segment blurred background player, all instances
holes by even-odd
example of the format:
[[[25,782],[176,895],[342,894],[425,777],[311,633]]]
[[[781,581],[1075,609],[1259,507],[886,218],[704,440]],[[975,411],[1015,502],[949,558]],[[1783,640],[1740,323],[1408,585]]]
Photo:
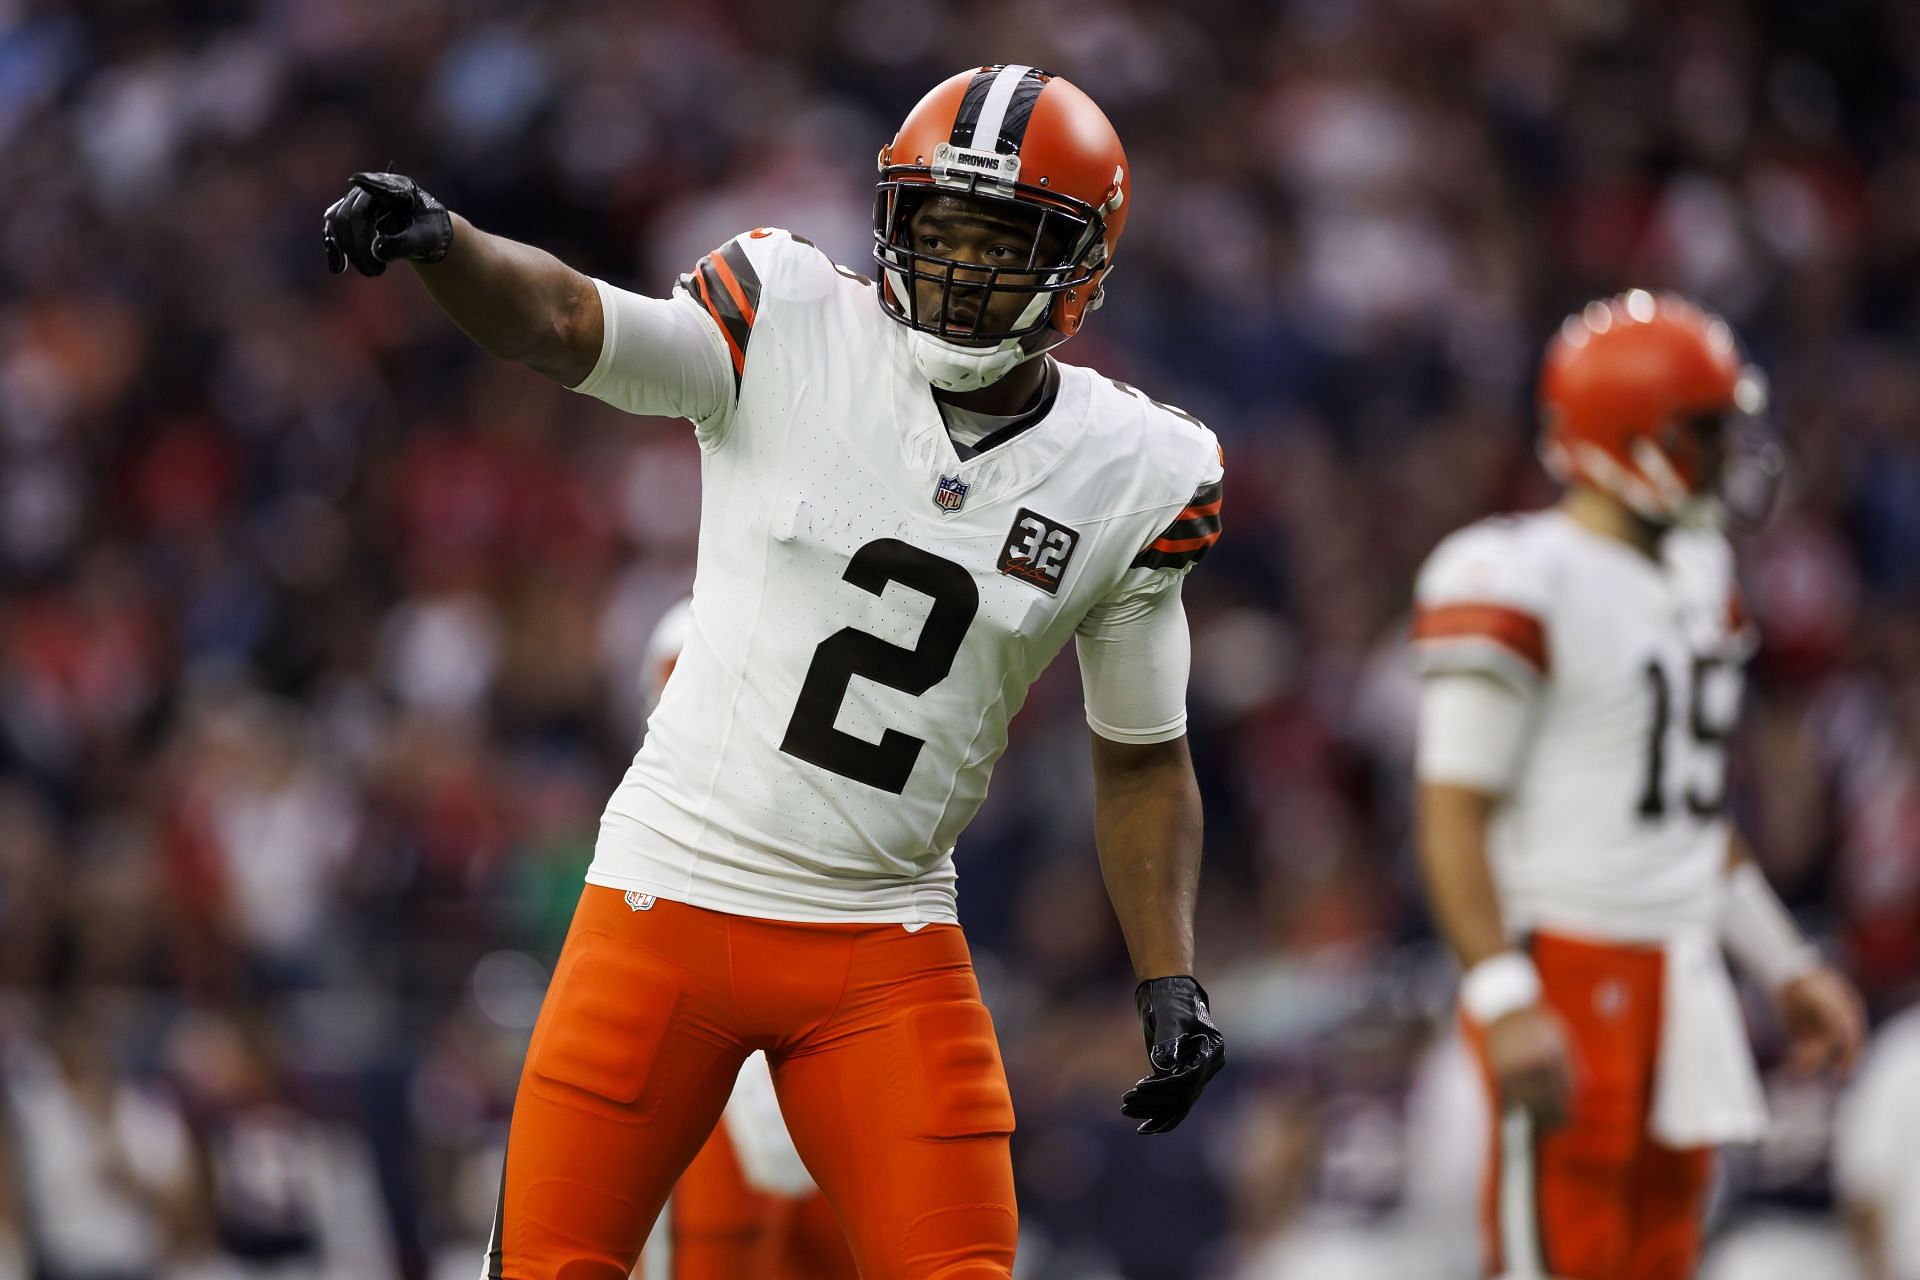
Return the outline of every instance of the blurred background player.
[[[1713,1145],[1758,1139],[1766,1119],[1736,998],[1717,950],[1722,944],[1773,994],[1804,1069],[1846,1066],[1863,1035],[1858,997],[1803,939],[1727,821],[1727,752],[1754,638],[1735,580],[1732,547],[1717,525],[1727,511],[1763,515],[1779,465],[1778,450],[1754,435],[1765,389],[1724,321],[1677,297],[1634,290],[1571,316],[1547,351],[1540,381],[1544,459],[1567,493],[1552,510],[1479,522],[1443,541],[1418,577],[1413,638],[1424,677],[1418,745],[1420,849],[1435,913],[1463,968],[1460,1005],[1499,1102],[1484,1201],[1489,1275],[1577,1280],[1685,1280],[1697,1266]]]
[[[744,1061],[720,1122],[673,1189],[633,1272],[634,1280],[728,1280],[735,1277],[764,1277],[768,1280],[855,1280],[857,1274],[837,1217],[806,1170],[783,1119],[764,1052],[756,1051]],[[681,599],[664,614],[647,641],[645,655],[648,711],[656,707],[686,641],[691,600]]]
[[[1883,1024],[1842,1105],[1834,1137],[1835,1178],[1840,1206],[1858,1247],[1865,1280],[1920,1280],[1920,1086],[1920,1007],[1909,1007]]]
[[[878,286],[790,232],[759,228],[702,257],[668,301],[615,289],[534,248],[477,230],[401,174],[360,173],[322,219],[327,264],[374,277],[407,260],[439,306],[484,348],[634,414],[689,418],[702,451],[700,546],[688,640],[634,764],[608,804],[587,885],[535,1028],[514,1109],[489,1274],[523,1280],[627,1274],[672,1185],[713,1130],[744,1057],[766,1048],[790,1129],[839,1216],[865,1276],[970,1280],[1010,1276],[1017,1231],[1006,1076],[956,916],[952,846],[976,812],[1026,691],[1072,639],[1085,685],[1101,875],[1132,959],[1149,1071],[1120,1101],[1143,1135],[1171,1132],[1224,1062],[1224,1042],[1192,971],[1202,814],[1184,726],[1189,644],[1179,585],[1219,536],[1224,456],[1211,432],[1183,412],[1051,355],[1098,305],[1128,213],[1131,171],[1117,135],[1094,101],[1061,77],[1013,63],[961,71],[925,95],[880,154],[872,239]]]
[[[128,1077],[114,1061],[115,1026],[98,997],[72,997],[49,1003],[44,1055],[17,1041],[0,1068],[0,1152],[14,1180],[30,1275],[39,1280],[73,1280],[151,1275],[194,1255],[209,1227],[206,1197],[197,1174],[191,1131],[174,1100]]]

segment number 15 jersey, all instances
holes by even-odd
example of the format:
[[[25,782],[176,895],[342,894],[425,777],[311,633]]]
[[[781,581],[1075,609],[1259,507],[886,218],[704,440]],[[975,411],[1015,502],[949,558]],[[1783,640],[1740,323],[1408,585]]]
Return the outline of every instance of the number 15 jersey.
[[[576,389],[636,412],[664,413],[659,352],[646,359],[619,326],[641,304],[696,317],[712,361],[733,384],[689,409],[702,450],[702,520],[688,638],[639,753],[607,806],[588,881],[736,914],[801,921],[955,921],[952,846],[983,800],[990,772],[1030,686],[1070,637],[1080,636],[1083,671],[1135,619],[1177,602],[1178,582],[1218,536],[1222,470],[1217,442],[1198,422],[1088,370],[1061,364],[1053,407],[1035,424],[962,460],[908,348],[908,331],[883,313],[869,283],[785,231],[759,230],[727,243],[683,277],[670,304],[600,286],[607,331],[599,364]],[[1153,724],[1094,725],[1104,735],[1142,743],[1170,739],[1185,731],[1179,706]]]
[[[1546,927],[1613,942],[1660,942],[1716,921],[1731,832],[1726,817],[1726,746],[1737,717],[1753,635],[1739,607],[1731,546],[1720,533],[1675,529],[1663,538],[1658,560],[1586,529],[1558,510],[1489,519],[1452,534],[1431,555],[1416,584],[1415,647],[1427,675],[1474,674],[1510,684],[1529,699],[1530,718],[1520,760],[1489,831],[1490,860],[1508,924],[1516,933]]]

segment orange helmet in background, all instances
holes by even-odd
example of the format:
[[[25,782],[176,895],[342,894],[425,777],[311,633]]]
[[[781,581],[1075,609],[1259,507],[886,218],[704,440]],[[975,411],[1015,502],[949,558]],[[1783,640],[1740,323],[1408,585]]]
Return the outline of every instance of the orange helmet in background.
[[[1748,362],[1733,331],[1723,319],[1678,296],[1635,289],[1611,299],[1593,302],[1567,320],[1545,354],[1538,393],[1543,425],[1542,452],[1548,468],[1563,482],[1583,482],[1609,493],[1647,520],[1668,524],[1719,480],[1707,464],[1707,450],[1720,442],[1703,438],[1702,427],[1738,415],[1753,418],[1765,410],[1765,377]]]
[[[1117,134],[1101,109],[1078,87],[1045,71],[1018,64],[981,67],[956,74],[937,86],[913,108],[895,136],[880,152],[874,219],[875,257],[881,268],[880,300],[890,316],[934,341],[916,343],[924,368],[954,364],[953,374],[962,384],[986,385],[1019,362],[1073,336],[1102,299],[1102,287],[1127,217],[1130,171]],[[943,256],[916,251],[907,233],[908,220],[920,201],[939,192],[996,205],[1034,229],[1029,262],[1009,271],[958,264]],[[994,290],[1028,297],[1013,326],[997,331],[950,328],[946,301],[955,292],[955,269],[967,272],[957,287],[982,301]],[[940,283],[941,310],[923,315],[913,281]],[[1040,250],[1050,243],[1059,247],[1043,257]],[[930,371],[937,385],[950,382]]]

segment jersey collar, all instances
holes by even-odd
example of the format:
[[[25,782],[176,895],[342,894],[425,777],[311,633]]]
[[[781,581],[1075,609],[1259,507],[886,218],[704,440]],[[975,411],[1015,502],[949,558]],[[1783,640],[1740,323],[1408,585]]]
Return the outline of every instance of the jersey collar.
[[[1061,462],[1086,432],[1090,399],[1088,371],[1057,362],[1058,386],[1051,407],[1028,427],[995,446],[963,460],[958,455],[928,383],[921,376],[902,346],[893,365],[892,401],[910,482],[931,494],[944,477],[961,479],[969,486],[969,508],[1004,500],[1029,490]]]
[[[949,439],[953,441],[956,454],[963,462],[1002,445],[1045,419],[1051,412],[1059,390],[1060,376],[1057,364],[1045,356],[1047,369],[1040,396],[1032,408],[1015,415],[991,415],[975,413],[935,396],[936,407],[948,429]],[[970,444],[955,438],[956,422],[986,432]]]

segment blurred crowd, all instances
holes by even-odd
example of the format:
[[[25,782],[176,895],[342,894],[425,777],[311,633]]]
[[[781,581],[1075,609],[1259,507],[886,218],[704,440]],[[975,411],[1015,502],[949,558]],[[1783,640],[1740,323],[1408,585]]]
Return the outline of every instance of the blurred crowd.
[[[1208,420],[1228,454],[1226,538],[1187,584],[1196,648],[1192,733],[1209,820],[1200,952],[1235,1062],[1188,1126],[1148,1150],[1115,1113],[1141,1059],[1127,967],[1094,862],[1078,678],[1063,662],[1034,691],[982,816],[960,845],[961,906],[1014,1078],[1025,1275],[1037,1280],[1458,1280],[1473,1275],[1474,1088],[1447,1033],[1450,971],[1424,912],[1408,847],[1412,701],[1403,635],[1412,572],[1444,531],[1485,513],[1552,500],[1532,455],[1531,366],[1564,313],[1630,284],[1682,289],[1726,313],[1768,372],[1797,469],[1784,512],[1743,544],[1749,600],[1766,637],[1735,756],[1737,808],[1773,880],[1886,1019],[1920,988],[1920,7],[1883,0],[632,0],[0,0],[0,1119],[0,1277],[473,1277],[491,1223],[505,1120],[525,1043],[608,796],[644,730],[646,636],[692,580],[699,454],[684,424],[630,419],[479,354],[398,267],[378,282],[324,275],[319,218],[355,169],[400,169],[472,219],[625,286],[661,295],[701,252],[754,225],[787,225],[863,268],[874,152],[926,87],[968,64],[1020,60],[1068,75],[1107,108],[1131,154],[1136,203],[1106,307],[1064,353]],[[1850,1275],[1830,1166],[1837,1084],[1773,1074],[1774,1138],[1726,1161],[1711,1276]],[[1771,1064],[1773,1024],[1754,1002],[1754,1035]]]

